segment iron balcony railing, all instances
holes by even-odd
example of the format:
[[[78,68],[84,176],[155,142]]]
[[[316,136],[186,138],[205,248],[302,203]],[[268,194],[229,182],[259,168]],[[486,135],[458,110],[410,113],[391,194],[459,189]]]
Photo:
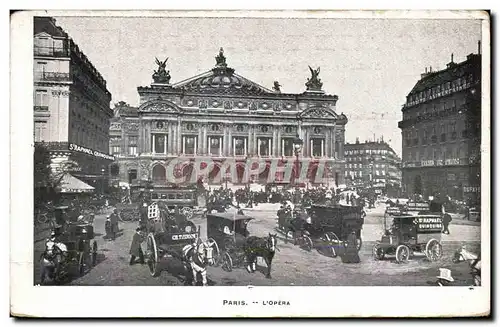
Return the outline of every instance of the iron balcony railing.
[[[52,81],[71,81],[71,75],[70,73],[52,72],[47,72],[43,71],[45,72],[39,72],[35,73],[35,80]]]
[[[34,111],[40,111],[45,112],[49,110],[49,107],[47,106],[36,106],[36,104],[34,107]]]
[[[34,46],[34,55],[41,56],[65,57],[69,57],[70,55],[69,49],[65,48],[55,47],[48,47]]]

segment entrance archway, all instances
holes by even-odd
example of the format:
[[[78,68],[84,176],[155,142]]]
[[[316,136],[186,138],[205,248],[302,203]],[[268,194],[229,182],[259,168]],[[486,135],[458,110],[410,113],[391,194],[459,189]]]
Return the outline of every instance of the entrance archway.
[[[158,164],[154,166],[152,170],[152,179],[155,184],[165,183],[166,181],[166,170],[164,166],[160,164]]]

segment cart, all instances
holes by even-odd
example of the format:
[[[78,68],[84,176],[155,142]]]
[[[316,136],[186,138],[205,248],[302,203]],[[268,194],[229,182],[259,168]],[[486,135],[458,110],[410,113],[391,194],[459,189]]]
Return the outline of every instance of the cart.
[[[392,217],[392,223],[389,227],[388,217],[384,217],[384,233],[379,241],[373,246],[373,253],[375,260],[382,260],[387,255],[395,255],[398,263],[406,262],[415,252],[423,252],[430,261],[435,261],[442,257],[441,233],[442,231],[442,217],[439,215],[408,215],[406,214]]]
[[[247,228],[248,223],[254,218],[238,213],[209,213],[207,216],[207,234],[208,242],[214,245],[216,264],[221,266],[222,269],[229,272],[233,270],[233,267],[240,266],[245,263],[245,254],[243,249],[246,239],[249,235]]]
[[[152,203],[148,208],[148,215],[149,221],[147,227],[148,234],[147,239],[146,253],[145,255],[147,263],[151,276],[156,277],[160,275],[162,271],[161,266],[165,261],[169,257],[179,260],[185,264],[185,260],[182,249],[187,245],[192,244],[199,238],[200,230],[190,221],[186,220],[183,224],[179,224],[155,203]]]
[[[311,221],[306,230],[308,231],[311,239],[312,247],[318,248],[319,247],[334,258],[338,255],[338,250],[343,250],[347,246],[348,236],[353,233],[356,235],[356,246],[359,252],[362,245],[362,241],[361,232],[364,222],[363,208],[356,206],[336,205],[312,205],[308,212]]]
[[[73,274],[76,270],[76,276],[81,276],[97,264],[97,252],[98,250],[97,243],[94,239],[94,232],[92,224],[85,223],[70,223],[57,228],[57,242],[65,245],[67,251],[59,265],[58,269],[53,271],[55,275],[51,277],[58,282]],[[44,284],[50,277],[45,269],[47,262],[43,263],[46,259],[45,252],[40,256],[40,261],[42,269],[42,274],[41,283]]]

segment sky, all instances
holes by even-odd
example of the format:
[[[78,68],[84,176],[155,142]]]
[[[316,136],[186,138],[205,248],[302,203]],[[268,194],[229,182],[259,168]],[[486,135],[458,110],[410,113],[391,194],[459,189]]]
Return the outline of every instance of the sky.
[[[168,57],[167,68],[172,76],[171,83],[175,83],[207,71],[214,67],[219,48],[223,47],[228,64],[236,73],[270,89],[276,79],[281,84],[283,93],[301,93],[306,90],[305,83],[310,76],[308,65],[314,68],[321,67],[320,77],[325,92],[339,97],[336,112],[346,114],[349,120],[346,126],[345,142],[351,142],[378,139],[382,136],[400,156],[401,152],[401,133],[397,125],[402,116],[401,109],[408,94],[428,66],[434,71],[445,68],[454,53],[454,62],[462,62],[469,53],[476,53],[481,35],[481,24],[479,20],[443,20],[378,19],[230,18],[91,17],[56,17],[57,22],[80,47],[107,82],[107,86],[112,95],[112,104],[122,100],[136,107],[139,103],[138,86],[149,86],[152,81],[152,73],[156,69],[155,56],[163,60]]]

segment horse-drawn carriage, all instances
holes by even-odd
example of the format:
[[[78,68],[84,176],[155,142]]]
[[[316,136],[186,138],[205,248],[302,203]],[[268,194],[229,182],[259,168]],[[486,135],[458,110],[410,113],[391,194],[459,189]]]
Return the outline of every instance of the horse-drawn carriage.
[[[69,222],[57,227],[52,236],[46,243],[46,247],[40,258],[41,270],[41,285],[51,280],[57,283],[62,281],[67,277],[72,275],[71,270],[76,270],[78,276],[82,275],[97,263],[97,252],[98,250],[97,243],[94,239],[94,232],[93,227],[90,223],[84,222]]]
[[[247,228],[248,224],[253,218],[245,215],[240,212],[236,213],[216,213],[207,215],[207,235],[209,244],[212,244],[216,252],[216,264],[221,266],[222,269],[229,272],[235,267],[240,267],[245,264],[249,272],[255,272],[257,257],[261,257],[265,260],[268,269],[266,277],[270,278],[271,266],[272,261],[276,247],[276,234],[269,234],[268,237],[261,238],[254,236],[250,236]]]
[[[380,241],[375,244],[373,248],[373,255],[376,260],[382,260],[387,255],[396,255],[396,262],[406,262],[414,252],[423,252],[430,261],[437,261],[442,255],[442,246],[440,242],[442,229],[442,219],[440,215],[412,215],[402,214],[391,217],[392,223],[389,228],[387,221],[389,217],[384,217],[384,232]]]
[[[156,203],[152,203],[148,208],[148,216],[149,220],[146,228],[147,232],[146,260],[150,273],[154,277],[160,276],[162,270],[160,266],[166,258],[171,257],[180,260],[183,264],[188,274],[190,266],[193,270],[193,275],[195,282],[197,278],[197,272],[201,272],[205,285],[206,283],[206,273],[205,266],[213,260],[212,253],[212,244],[206,242],[202,242],[199,235],[201,231],[190,221],[186,220],[178,222]],[[195,267],[200,267],[201,271],[195,271]]]
[[[295,243],[300,245],[310,252],[314,248],[335,258],[339,253],[337,252],[344,249],[351,233],[355,235],[357,250],[361,248],[362,243],[361,230],[364,223],[363,212],[363,208],[354,206],[334,205],[319,205],[315,204],[309,208],[305,219],[299,215],[279,220],[279,229],[284,232],[286,241],[292,236]]]
[[[188,219],[192,218],[194,214],[194,208],[198,206],[198,194],[196,189],[192,188],[185,188],[163,187],[155,187],[150,190],[150,197],[151,201],[163,203],[167,208],[171,209],[175,207],[179,208],[181,213]]]

